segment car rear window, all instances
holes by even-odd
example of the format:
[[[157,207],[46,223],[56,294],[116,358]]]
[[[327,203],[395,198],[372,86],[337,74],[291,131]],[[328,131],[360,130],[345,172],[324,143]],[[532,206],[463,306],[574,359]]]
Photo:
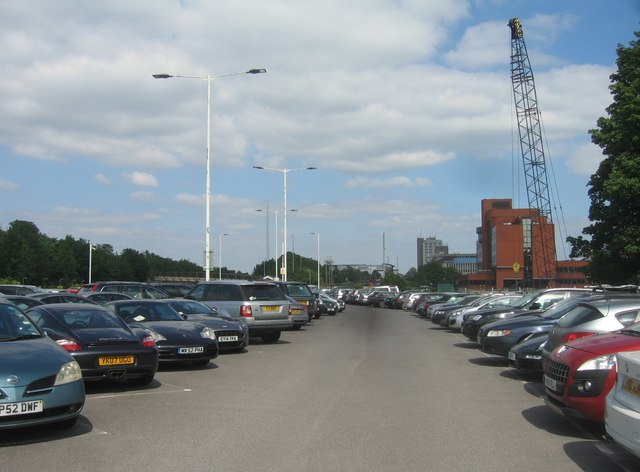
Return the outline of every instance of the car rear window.
[[[243,285],[242,288],[244,295],[245,300],[249,301],[258,300],[284,300],[284,295],[280,289],[275,285],[267,285],[257,284],[255,285]]]
[[[289,295],[293,297],[311,297],[313,296],[308,286],[301,284],[286,284],[286,288]]]
[[[562,327],[571,327],[605,317],[599,310],[587,305],[579,305],[569,312],[557,322],[557,326]]]

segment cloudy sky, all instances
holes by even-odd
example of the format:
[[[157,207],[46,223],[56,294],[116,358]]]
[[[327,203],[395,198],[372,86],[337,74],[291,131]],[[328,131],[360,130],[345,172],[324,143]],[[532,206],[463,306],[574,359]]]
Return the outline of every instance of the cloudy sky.
[[[248,271],[275,251],[276,210],[280,243],[283,237],[284,177],[286,168],[288,216],[288,249],[315,259],[319,232],[321,261],[330,258],[337,264],[379,264],[384,258],[404,272],[417,265],[416,238],[434,236],[448,244],[451,252],[474,252],[481,198],[513,198],[516,206],[527,206],[511,89],[509,18],[520,17],[535,78],[542,119],[559,238],[579,234],[588,221],[587,181],[603,157],[587,135],[610,103],[609,76],[614,70],[617,44],[629,44],[639,27],[640,1],[632,0],[147,0],[73,1],[1,0],[0,7],[0,66],[3,74],[0,101],[0,228],[17,219],[31,221],[49,237],[71,236],[113,246],[116,251],[128,248],[203,264],[205,240],[207,75],[218,76],[265,67],[267,74],[221,76],[212,80],[211,129],[211,243],[216,267],[221,240],[223,266]],[[158,72],[200,78],[153,79]],[[569,251],[559,248],[558,258],[566,258]],[[255,170],[254,165],[280,170]]]

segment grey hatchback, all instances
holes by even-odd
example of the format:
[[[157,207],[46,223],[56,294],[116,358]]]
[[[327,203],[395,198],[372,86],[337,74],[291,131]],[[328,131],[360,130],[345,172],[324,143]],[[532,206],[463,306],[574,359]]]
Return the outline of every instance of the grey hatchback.
[[[246,324],[252,337],[259,337],[265,342],[275,343],[280,339],[281,331],[290,329],[294,326],[291,314],[291,303],[280,289],[275,284],[268,282],[237,280],[223,280],[198,283],[184,298],[198,301],[213,308],[226,312],[231,318],[242,321]]]

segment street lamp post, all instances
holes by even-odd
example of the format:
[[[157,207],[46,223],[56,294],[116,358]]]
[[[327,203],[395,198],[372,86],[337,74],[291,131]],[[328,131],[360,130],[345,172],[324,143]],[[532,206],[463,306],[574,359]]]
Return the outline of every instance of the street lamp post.
[[[226,233],[222,233],[220,234],[219,235],[219,253],[218,257],[219,269],[218,279],[222,281],[222,237],[230,234]]]
[[[266,73],[266,69],[251,69],[244,72],[238,72],[219,75],[193,76],[163,74],[152,74],[155,79],[182,78],[198,79],[207,81],[207,133],[206,156],[206,179],[205,224],[205,280],[210,281],[211,259],[210,234],[211,234],[211,210],[210,206],[211,194],[211,81],[214,79],[237,75]]]
[[[278,210],[274,210],[273,212],[275,215],[275,254],[274,258],[275,262],[275,279],[278,279],[278,257],[279,252],[278,245]],[[267,252],[265,265],[269,258],[269,208],[267,204],[267,211],[266,209],[267,217]],[[254,211],[261,212],[266,211],[261,209],[257,209]]]
[[[317,240],[317,289],[320,290],[320,234],[316,232],[313,232],[309,234],[311,234],[316,236]]]
[[[284,209],[283,213],[284,217],[283,230],[283,255],[282,280],[287,282],[287,173],[300,170],[316,170],[316,167],[311,167],[290,169],[284,168],[281,169],[277,168],[272,168],[260,166],[253,166],[253,168],[261,170],[277,171],[283,173],[284,185]]]

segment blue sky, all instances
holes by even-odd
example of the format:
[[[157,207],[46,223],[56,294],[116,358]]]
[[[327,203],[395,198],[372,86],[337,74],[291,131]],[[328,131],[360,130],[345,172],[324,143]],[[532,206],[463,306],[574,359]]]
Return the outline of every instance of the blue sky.
[[[275,214],[278,210],[278,239],[282,242],[283,173],[255,170],[253,166],[287,169],[318,167],[313,171],[290,171],[287,176],[288,225],[288,249],[315,259],[319,232],[321,261],[331,258],[337,264],[380,264],[384,257],[403,273],[416,265],[416,238],[434,236],[448,244],[451,252],[474,252],[482,198],[513,198],[516,206],[527,206],[511,98],[509,18],[520,17],[535,78],[546,139],[549,171],[559,192],[553,196],[558,239],[579,235],[588,222],[587,183],[602,157],[587,135],[610,103],[609,76],[615,69],[616,45],[629,43],[640,26],[639,0],[381,0],[215,1],[115,0],[107,2],[11,0],[0,3],[0,66],[4,76],[0,93],[0,227],[18,219],[32,221],[50,238],[68,235],[121,249],[130,248],[202,264],[205,238],[206,81],[191,79],[154,80],[152,73],[195,76],[218,75],[265,67],[267,74],[224,77],[212,81],[212,190],[211,243],[216,267],[221,233],[223,266],[248,271],[275,250]],[[561,246],[557,257],[566,259],[568,252]],[[269,205],[269,246],[265,211]]]

